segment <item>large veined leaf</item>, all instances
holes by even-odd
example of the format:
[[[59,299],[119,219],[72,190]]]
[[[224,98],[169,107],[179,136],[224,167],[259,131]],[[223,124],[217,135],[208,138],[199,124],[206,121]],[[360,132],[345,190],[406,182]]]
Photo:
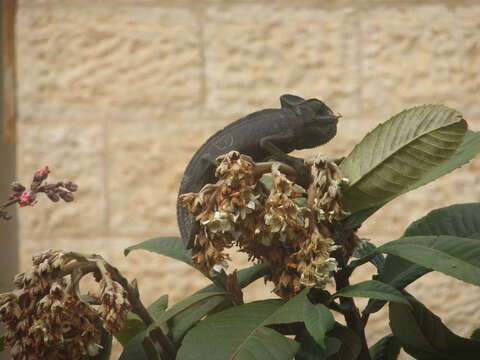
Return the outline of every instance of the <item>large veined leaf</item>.
[[[442,323],[441,319],[434,314],[414,298],[409,296],[410,306],[396,303],[390,303],[389,308],[390,326],[395,337],[406,351],[417,359],[422,360],[472,360],[477,359],[480,352],[480,341],[473,339],[469,339],[463,338],[453,333]]]
[[[408,192],[439,178],[464,165],[474,158],[480,151],[480,132],[474,132],[469,130],[466,132],[462,143],[453,156],[427,173],[422,178],[401,193]],[[384,202],[365,209],[360,210],[353,213],[343,220],[344,226],[347,230],[354,229],[360,225],[369,217],[385,205],[388,201]]]
[[[447,207],[434,210],[425,216],[414,222],[406,229],[404,236],[441,235],[449,235],[457,237],[478,238],[477,234],[480,233],[480,203],[470,203],[468,204],[458,204]],[[389,284],[399,289],[402,289],[431,270],[394,255],[388,255],[385,262],[384,267],[376,279]],[[367,307],[367,312],[376,312],[386,303],[372,300]]]
[[[177,360],[203,359],[216,360],[291,360],[298,349],[300,344],[264,326],[264,321],[283,304],[281,300],[264,300],[237,306],[213,315],[202,321],[185,336],[177,355]]]
[[[439,166],[434,168],[416,182],[409,187],[406,191],[410,191],[437,179],[438,178],[449,173],[454,170],[466,164],[476,156],[480,151],[480,132],[475,132],[467,129],[462,143],[453,156]]]
[[[414,236],[399,239],[388,243],[378,248],[378,251],[401,257],[420,266],[442,272],[446,274],[469,283],[480,286],[480,250],[479,241],[475,239],[447,236]]]
[[[450,158],[456,151],[462,142],[467,129],[467,125],[461,114],[455,110],[441,105],[425,105],[403,111],[386,122],[378,126],[362,140],[342,162],[341,166],[342,174],[350,180],[349,186],[344,191],[345,208],[352,212],[379,204],[396,196],[420,181],[424,176]]]
[[[144,250],[166,256],[174,259],[179,260],[193,267],[192,259],[191,250],[186,249],[182,239],[178,237],[161,237],[157,238],[150,239],[135,245],[129,247],[124,250],[124,255],[127,256],[131,252],[135,250]]]
[[[465,204],[458,204],[434,210],[422,218],[413,222],[405,231],[404,236],[439,235],[449,235],[459,237],[476,237],[480,232],[480,203],[467,203]]]

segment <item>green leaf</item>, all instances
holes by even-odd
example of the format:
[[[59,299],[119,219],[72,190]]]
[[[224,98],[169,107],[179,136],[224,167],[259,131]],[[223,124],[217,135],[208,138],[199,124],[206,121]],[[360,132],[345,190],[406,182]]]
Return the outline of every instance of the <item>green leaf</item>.
[[[186,333],[204,317],[209,314],[218,307],[225,302],[225,294],[222,295],[210,296],[200,300],[185,308],[174,316],[167,322],[170,329],[170,336],[175,345],[179,345]],[[231,306],[230,301],[227,305]]]
[[[159,318],[166,310],[168,306],[168,295],[163,295],[156,300],[151,304],[149,305],[147,309],[150,314],[155,318]]]
[[[435,180],[440,177],[447,174],[472,160],[480,151],[480,132],[467,131],[462,143],[453,156],[437,167],[430,171],[419,180],[401,193],[406,193]],[[353,230],[359,226],[369,217],[385,205],[389,201],[386,201],[377,205],[354,212],[343,220],[344,226],[346,230]]]
[[[138,334],[146,330],[146,326],[140,318],[135,314],[130,312],[127,316],[126,329],[123,330],[114,334],[115,338],[124,346],[134,337]],[[161,316],[167,307],[168,301],[168,295],[163,295],[150,305],[147,309],[153,318],[157,318]],[[167,330],[163,326],[162,330]]]
[[[480,203],[470,203],[468,204],[459,204],[431,211],[430,213],[411,224],[405,232],[404,236],[439,235],[448,235],[478,239],[478,234],[480,231]],[[390,284],[398,289],[402,289],[431,270],[422,266],[413,263],[407,260],[390,254],[386,259],[383,270],[378,275],[377,280]],[[367,308],[368,312],[376,312],[386,303],[377,301],[375,302],[370,302]]]
[[[203,293],[195,294],[183,300],[176,304],[166,311],[159,316],[154,318],[157,323],[162,323],[166,322],[181,313],[201,302],[206,299],[217,297],[225,298],[229,294],[224,292],[215,292],[211,293]]]
[[[422,218],[413,222],[405,231],[404,237],[410,236],[429,235],[449,235],[459,237],[465,237],[469,238],[473,236],[475,238],[480,231],[480,203],[467,203],[465,204],[458,204],[434,210]]]
[[[293,297],[287,302],[285,303],[268,318],[264,322],[265,325],[286,324],[304,321],[304,307],[306,303],[310,303],[307,297],[309,290],[308,288],[303,290],[297,295]]]
[[[392,334],[391,334],[382,338],[369,349],[370,355],[372,360],[395,360],[398,358],[401,348],[400,344],[398,342]]]
[[[136,315],[132,313],[127,314],[126,329],[123,330],[114,334],[115,338],[124,346],[130,341],[138,334],[146,329],[146,327],[142,320]]]
[[[237,306],[213,315],[202,321],[187,333],[177,355],[177,360],[203,359],[216,360],[234,359],[239,360],[291,360],[298,349],[300,344],[264,326],[263,322],[283,304],[281,300],[264,300]]]
[[[182,239],[178,237],[163,237],[157,238],[150,239],[138,244],[129,247],[124,250],[124,255],[127,256],[131,252],[135,250],[144,250],[166,256],[183,262],[191,266],[193,266],[191,250],[187,250],[185,247]]]
[[[0,352],[4,350],[5,348],[5,337],[6,336],[2,335],[0,337]]]
[[[461,114],[455,110],[441,105],[425,105],[403,111],[386,122],[378,126],[361,141],[341,163],[342,174],[350,180],[349,186],[344,191],[345,209],[352,212],[370,207],[391,199],[413,186],[420,183],[425,176],[452,156],[462,142],[467,129],[467,125]]]
[[[95,356],[90,356],[89,358],[93,360],[106,360],[110,359],[112,348],[112,339],[113,339],[112,335],[102,328],[101,331],[101,343],[100,341],[101,348],[100,352]]]
[[[395,337],[406,351],[417,359],[456,360],[460,359],[465,360],[472,360],[477,359],[480,352],[480,341],[463,338],[453,333],[442,323],[441,319],[434,314],[422,304],[412,297],[409,297],[410,306],[394,303],[390,303],[389,308],[390,326]]]
[[[325,340],[326,345],[326,349],[323,349],[313,338],[306,329],[303,329],[295,338],[296,341],[300,343],[300,348],[295,356],[295,360],[326,360],[339,351],[342,346],[342,342],[338,339],[333,337],[327,337]]]
[[[425,274],[431,271],[431,270],[413,263],[397,256],[387,255],[384,268],[380,274],[374,278],[377,280],[386,283],[400,290]],[[374,313],[380,310],[387,302],[380,300],[370,300],[363,313]]]
[[[172,337],[175,343],[179,343],[187,331],[202,317],[220,309],[224,309],[232,306],[231,300],[226,296],[221,297],[219,296],[207,296],[205,299],[199,298],[198,302],[182,311],[171,320],[169,322]],[[254,281],[266,275],[270,270],[269,266],[265,264],[257,264],[237,272],[237,279],[241,288],[244,288]],[[210,293],[219,293],[226,294],[217,284],[212,284],[198,291],[195,295]]]
[[[351,214],[342,220],[344,229],[347,230],[354,230],[360,226],[363,222],[371,216],[378,210],[385,205],[388,201],[383,202],[383,203],[364,209],[356,211]]]
[[[147,354],[145,352],[143,344],[144,339],[147,334],[146,329],[133,337],[124,347],[123,351],[120,356],[118,360],[133,360],[131,359],[140,360],[148,360]]]
[[[369,280],[348,286],[342,289],[335,294],[334,293],[334,297],[364,297],[408,304],[408,301],[404,297],[400,291],[389,285],[379,281],[375,280]]]
[[[388,243],[378,248],[378,251],[401,257],[409,261],[426,268],[436,270],[456,278],[475,285],[480,285],[480,248],[478,240],[474,239],[449,236],[415,236],[411,237],[405,237]]]
[[[143,340],[142,345],[143,347],[148,360],[161,360],[159,352],[157,350],[155,345],[149,337],[145,337]]]
[[[339,339],[341,342],[341,346],[339,350],[331,357],[329,357],[329,360],[357,360],[359,355],[361,351],[362,345],[360,340],[356,334],[350,329],[336,322],[335,326],[328,334],[329,337],[333,337]]]
[[[331,312],[325,305],[321,304],[311,304],[308,300],[304,305],[303,315],[306,328],[310,334],[319,344],[322,348],[326,349],[325,339],[326,333],[332,329],[335,325],[335,321]]]
[[[355,249],[353,256],[359,259],[351,262],[347,267],[355,268],[367,262],[370,262],[377,268],[378,272],[382,270],[384,265],[385,259],[383,255],[376,252],[376,246],[369,241],[363,240]]]
[[[480,132],[475,132],[467,130],[462,143],[453,156],[437,167],[433,169],[420,179],[409,187],[405,192],[413,190],[437,179],[464,165],[474,158],[480,151]]]

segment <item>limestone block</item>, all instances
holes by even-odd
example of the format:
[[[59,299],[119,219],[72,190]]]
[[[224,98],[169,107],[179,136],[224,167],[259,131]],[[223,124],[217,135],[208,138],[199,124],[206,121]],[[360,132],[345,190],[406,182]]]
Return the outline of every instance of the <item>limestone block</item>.
[[[205,30],[206,106],[208,114],[236,117],[242,116],[249,112],[266,107],[277,107],[279,95],[289,92],[308,97],[316,97],[323,100],[335,110],[347,116],[354,114],[358,111],[358,93],[359,87],[357,54],[359,45],[357,38],[358,17],[355,11],[349,8],[334,10],[290,6],[279,7],[257,4],[244,4],[232,6],[208,7]]]
[[[20,124],[17,137],[21,140],[18,145],[17,160],[18,167],[17,172],[18,180],[27,185],[31,183],[34,172],[45,165],[49,166],[52,171],[48,181],[74,180],[79,186],[79,190],[75,195],[75,201],[70,203],[53,203],[47,198],[39,194],[38,202],[34,207],[20,208],[18,215],[20,222],[21,237],[28,236],[39,236],[56,238],[67,235],[89,235],[101,233],[105,227],[106,220],[105,215],[106,203],[104,181],[104,165],[103,161],[104,133],[103,129],[99,124],[86,127],[70,124],[42,125],[38,123],[27,125]]]
[[[54,104],[60,108],[67,108],[73,105],[94,107],[98,110],[126,109],[130,112],[140,111],[146,116],[159,117],[166,113],[175,113],[177,117],[191,115],[200,98],[200,75],[197,22],[190,10],[158,7],[119,7],[114,9],[107,7],[91,7],[78,4],[79,6],[59,7],[19,7],[17,28],[19,97],[30,102]],[[21,108],[28,105],[21,103]]]
[[[183,173],[188,162],[200,145],[219,128],[219,122],[205,123],[177,123],[173,117],[170,123],[160,125],[147,122],[139,122],[131,124],[116,123],[112,125],[109,146],[109,169],[111,209],[111,231],[117,234],[143,234],[147,236],[170,235],[179,234],[176,222],[176,203],[179,186]]]
[[[476,125],[480,124],[480,64],[480,7],[480,6],[460,6],[432,5],[405,7],[376,7],[365,10],[362,23],[362,103],[364,112],[388,117],[408,107],[425,103],[443,103],[459,109],[469,119],[476,121]]]

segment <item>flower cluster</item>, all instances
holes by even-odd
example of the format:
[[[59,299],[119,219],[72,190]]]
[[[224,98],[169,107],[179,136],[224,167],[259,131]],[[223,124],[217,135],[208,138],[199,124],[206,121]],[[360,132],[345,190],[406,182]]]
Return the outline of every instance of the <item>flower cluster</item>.
[[[99,311],[80,299],[78,282],[84,274],[80,269],[83,264],[67,253],[56,250],[49,250],[33,257],[33,265],[31,269],[16,276],[14,280],[14,291],[0,295],[0,319],[6,328],[5,339],[6,346],[10,348],[13,359],[76,359],[97,355],[100,349],[102,319],[106,330],[120,329],[126,318],[126,313],[129,307],[123,292],[118,290],[119,284],[104,275],[101,280],[108,285],[101,287],[102,306]],[[66,271],[69,267],[71,272]]]
[[[74,198],[73,192],[78,191],[78,185],[71,181],[63,182],[58,182],[53,184],[43,183],[48,178],[50,171],[49,166],[45,166],[36,172],[35,173],[30,187],[28,190],[25,186],[18,182],[13,182],[11,185],[12,193],[8,201],[0,206],[0,218],[7,220],[11,219],[11,216],[4,209],[9,206],[18,203],[20,207],[32,206],[36,204],[37,200],[36,199],[38,193],[45,193],[50,200],[54,202],[58,202],[61,199],[66,202],[72,202]]]
[[[217,159],[218,166],[215,175],[220,179],[217,184],[208,184],[198,193],[189,193],[181,196],[181,201],[186,205],[188,210],[194,214],[201,225],[201,230],[196,238],[193,250],[193,260],[199,269],[206,273],[215,265],[219,264],[224,265],[229,256],[224,253],[224,249],[232,247],[235,243],[245,243],[246,239],[254,235],[255,225],[251,220],[256,218],[260,211],[261,198],[264,194],[258,187],[257,179],[254,173],[255,164],[250,157],[235,152],[231,152]]]
[[[198,193],[183,194],[180,199],[201,224],[200,231],[197,235],[193,249],[193,259],[198,268],[206,272],[216,265],[224,263],[228,258],[223,250],[235,245],[251,259],[260,262],[270,264],[271,272],[266,278],[275,284],[274,292],[286,300],[296,294],[305,286],[324,287],[330,278],[331,272],[337,270],[336,261],[329,254],[337,248],[332,239],[327,221],[331,221],[342,213],[339,173],[337,166],[325,160],[315,161],[312,167],[313,182],[307,192],[291,181],[279,169],[279,163],[273,163],[269,170],[272,182],[271,186],[265,186],[259,179],[262,174],[257,171],[255,162],[249,157],[235,152],[231,152],[218,158],[217,177],[219,181],[215,184],[208,184]],[[331,216],[321,216],[327,213]]]
[[[331,223],[332,221],[342,217],[345,213],[342,208],[342,202],[341,185],[348,185],[348,179],[342,178],[339,167],[333,162],[328,161],[321,156],[317,156],[313,163],[311,168],[313,181],[308,190],[309,194],[309,207],[316,213],[318,222],[326,221]]]
[[[101,295],[101,306],[99,310],[100,315],[104,322],[103,324],[106,330],[112,333],[118,332],[124,328],[127,315],[130,309],[130,305],[127,300],[127,294],[124,288],[117,282],[105,275],[100,281]]]

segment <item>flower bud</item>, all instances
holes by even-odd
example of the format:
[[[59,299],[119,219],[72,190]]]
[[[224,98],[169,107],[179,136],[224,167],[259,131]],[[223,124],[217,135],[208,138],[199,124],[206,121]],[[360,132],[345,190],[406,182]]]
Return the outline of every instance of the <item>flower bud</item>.
[[[35,197],[36,197],[35,193],[34,193],[30,191],[24,191],[20,196],[19,202],[19,206],[22,207],[29,206],[33,206],[33,205],[35,201]]]
[[[74,195],[70,192],[64,191],[60,191],[62,192],[59,192],[60,197],[66,202],[72,202],[74,199]]]
[[[24,186],[18,182],[12,182],[11,187],[12,191],[17,192],[22,192],[26,190],[25,186]]]
[[[42,181],[46,179],[47,178],[50,171],[48,166],[44,166],[44,167],[37,171],[34,176],[34,180],[38,181]]]
[[[71,181],[69,181],[64,184],[65,188],[71,192],[76,192],[78,189],[78,185],[75,183]]]
[[[46,191],[46,194],[50,200],[54,202],[58,202],[60,199],[59,195],[56,192],[52,191]]]

